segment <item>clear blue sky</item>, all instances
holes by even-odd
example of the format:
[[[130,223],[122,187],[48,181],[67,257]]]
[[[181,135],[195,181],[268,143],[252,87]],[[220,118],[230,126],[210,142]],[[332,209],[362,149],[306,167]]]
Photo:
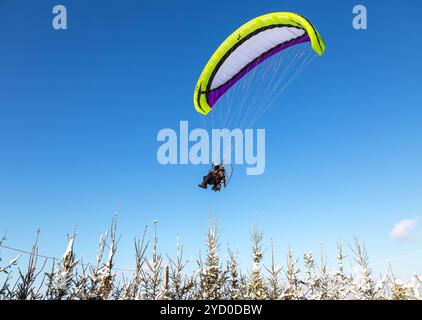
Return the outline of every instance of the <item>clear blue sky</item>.
[[[257,1],[185,0],[171,1],[59,1],[68,7],[69,30],[56,32],[51,26],[53,1],[3,0],[0,6],[0,230],[7,230],[9,245],[29,249],[37,227],[41,228],[40,253],[59,256],[65,248],[67,234],[75,223],[78,227],[77,252],[89,261],[94,261],[98,236],[110,223],[116,204],[120,203],[119,232],[122,236],[117,258],[119,266],[133,266],[133,237],[141,235],[145,225],[159,218],[160,250],[174,254],[176,234],[180,235],[187,257],[195,258],[203,247],[210,206],[219,222],[223,253],[227,243],[238,249],[244,266],[249,267],[249,231],[255,223],[264,231],[267,254],[271,237],[281,260],[289,243],[299,255],[306,249],[318,250],[320,242],[326,243],[328,255],[333,256],[336,241],[351,242],[354,235],[365,241],[372,261],[382,260],[422,248],[421,238],[397,242],[388,238],[392,226],[401,220],[418,218],[422,211],[421,51],[422,46],[418,32],[422,4],[418,1]],[[156,159],[156,133],[163,128],[177,128],[180,120],[196,120],[191,98],[197,78],[210,55],[230,32],[251,18],[274,11],[290,11],[302,14],[314,23],[327,43],[327,53],[312,64],[255,126],[267,129],[266,172],[264,176],[248,177],[242,172],[234,176],[230,188],[219,194],[203,192],[197,188],[198,180],[207,168],[202,166],[160,166]],[[352,28],[352,6],[360,2],[368,7],[368,31],[357,31]],[[406,277],[422,269],[421,255],[394,263],[395,270]]]

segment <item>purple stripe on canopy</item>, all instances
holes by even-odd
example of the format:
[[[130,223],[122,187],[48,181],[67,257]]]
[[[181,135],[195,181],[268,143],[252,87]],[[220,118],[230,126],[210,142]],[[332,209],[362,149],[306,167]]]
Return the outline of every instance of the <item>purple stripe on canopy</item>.
[[[249,65],[237,74],[230,80],[216,89],[212,90],[207,93],[207,102],[212,108],[222,96],[245,75],[254,68],[269,58],[282,51],[293,46],[307,42],[311,42],[309,37],[306,33],[305,35],[291,41],[279,45],[270,50],[264,55],[256,59]]]

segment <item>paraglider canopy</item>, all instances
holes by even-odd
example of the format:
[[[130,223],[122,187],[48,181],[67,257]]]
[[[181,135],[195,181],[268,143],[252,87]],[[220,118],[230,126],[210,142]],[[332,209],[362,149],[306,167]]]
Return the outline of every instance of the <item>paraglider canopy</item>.
[[[310,42],[313,50],[320,56],[325,52],[325,43],[316,29],[307,19],[297,14],[286,12],[278,12],[264,15],[256,18],[246,23],[229,36],[220,46],[213,55],[204,69],[198,81],[194,94],[194,103],[196,111],[204,115],[208,114],[223,95],[253,69],[271,57],[280,53],[289,48],[303,43]]]

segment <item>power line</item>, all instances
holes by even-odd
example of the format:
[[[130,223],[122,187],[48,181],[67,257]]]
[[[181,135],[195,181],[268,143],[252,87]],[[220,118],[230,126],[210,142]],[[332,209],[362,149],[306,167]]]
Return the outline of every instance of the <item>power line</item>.
[[[33,255],[42,258],[55,261],[60,261],[63,259],[51,256],[44,255],[29,251],[12,247],[3,245],[0,245],[0,247],[6,249],[24,254],[29,255]],[[112,267],[116,270],[123,272],[136,272],[136,270],[128,268],[116,267]],[[95,264],[85,263],[80,263],[81,266],[86,267],[92,266]]]
[[[405,254],[397,257],[384,260],[371,264],[373,266],[382,264],[399,260],[401,260],[410,256],[416,255],[422,253],[422,249],[409,253]]]

